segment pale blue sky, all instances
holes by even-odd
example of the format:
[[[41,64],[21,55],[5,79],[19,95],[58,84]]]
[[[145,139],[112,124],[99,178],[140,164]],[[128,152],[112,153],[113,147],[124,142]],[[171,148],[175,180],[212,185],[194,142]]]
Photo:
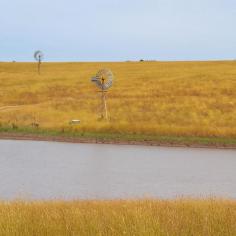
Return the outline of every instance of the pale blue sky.
[[[82,0],[0,0],[0,61],[33,61],[33,51],[38,49],[43,50],[46,61],[116,61],[145,59],[150,60],[198,60],[221,59],[236,59],[236,0]]]

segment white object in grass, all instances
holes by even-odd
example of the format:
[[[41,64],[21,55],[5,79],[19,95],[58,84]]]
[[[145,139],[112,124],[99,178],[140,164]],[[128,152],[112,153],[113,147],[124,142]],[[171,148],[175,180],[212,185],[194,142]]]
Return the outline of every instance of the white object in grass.
[[[73,125],[80,124],[80,120],[76,119],[72,120],[68,123],[71,125]]]

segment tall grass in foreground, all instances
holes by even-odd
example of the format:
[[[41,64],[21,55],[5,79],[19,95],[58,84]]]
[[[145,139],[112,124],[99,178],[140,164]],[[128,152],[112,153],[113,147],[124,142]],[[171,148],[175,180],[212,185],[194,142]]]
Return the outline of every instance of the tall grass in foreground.
[[[236,201],[207,199],[209,200],[181,200],[138,200],[108,201],[77,201],[65,202],[61,201],[41,202],[0,202],[0,236],[21,235],[27,236],[38,235],[48,235],[52,236],[69,235],[131,235],[174,235],[178,236],[183,235],[212,235],[217,236],[228,235],[236,235]]]

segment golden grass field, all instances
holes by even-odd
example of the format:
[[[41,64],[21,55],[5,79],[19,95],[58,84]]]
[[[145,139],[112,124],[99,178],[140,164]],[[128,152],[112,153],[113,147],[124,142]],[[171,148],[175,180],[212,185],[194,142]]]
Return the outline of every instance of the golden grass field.
[[[58,130],[67,128],[71,119],[81,119],[81,124],[74,128],[81,132],[89,131],[96,132],[165,135],[184,136],[221,137],[236,138],[236,61],[223,61],[221,62],[128,62],[106,63],[42,63],[42,76],[37,75],[37,63],[0,63],[0,119],[1,125],[15,124],[20,127],[29,126],[36,121],[41,128]],[[99,121],[100,103],[100,94],[94,84],[90,83],[90,79],[100,68],[110,68],[115,76],[114,86],[107,92],[110,122]]]
[[[61,201],[43,202],[0,202],[0,236],[22,236],[43,235],[58,236],[73,235],[80,236],[87,235],[91,236],[100,235],[104,236],[137,235],[149,235],[158,236],[162,235],[177,236],[189,236],[193,235],[204,236],[232,236],[236,235],[236,202],[228,200],[216,200],[212,199],[200,200],[178,200],[167,200],[105,201],[77,201],[65,202]]]
[[[0,63],[0,127],[31,127],[33,123],[38,123],[41,129],[61,130],[72,129],[68,122],[73,119],[81,119],[81,124],[72,128],[74,131],[85,132],[181,136],[186,137],[190,136],[236,138],[236,60],[220,62],[143,62],[97,63],[43,63],[41,77],[37,73],[37,63]],[[20,235],[24,236],[41,235],[59,236],[64,235],[175,235],[204,235],[236,235],[236,200],[216,200],[212,199],[198,200],[185,199],[181,200],[140,200],[108,201],[86,201],[16,202],[0,202],[0,236]],[[107,92],[108,100],[109,122],[99,120],[100,104],[100,92],[89,80],[100,68],[110,68],[115,76],[114,86]]]

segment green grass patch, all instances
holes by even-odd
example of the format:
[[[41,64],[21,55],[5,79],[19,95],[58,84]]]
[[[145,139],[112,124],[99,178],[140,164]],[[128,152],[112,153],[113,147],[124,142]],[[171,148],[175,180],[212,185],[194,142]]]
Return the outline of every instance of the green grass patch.
[[[209,146],[216,146],[225,147],[229,146],[236,147],[236,138],[216,137],[203,137],[181,136],[145,135],[141,134],[118,133],[84,132],[76,130],[72,128],[66,128],[57,130],[55,129],[47,129],[28,127],[20,127],[4,126],[0,126],[0,136],[21,136],[25,137],[30,136],[37,138],[55,138],[65,139],[65,141],[70,141],[70,139],[77,139],[78,141],[83,140],[103,142],[132,143],[142,144],[163,145],[181,145],[192,146],[196,145]]]

